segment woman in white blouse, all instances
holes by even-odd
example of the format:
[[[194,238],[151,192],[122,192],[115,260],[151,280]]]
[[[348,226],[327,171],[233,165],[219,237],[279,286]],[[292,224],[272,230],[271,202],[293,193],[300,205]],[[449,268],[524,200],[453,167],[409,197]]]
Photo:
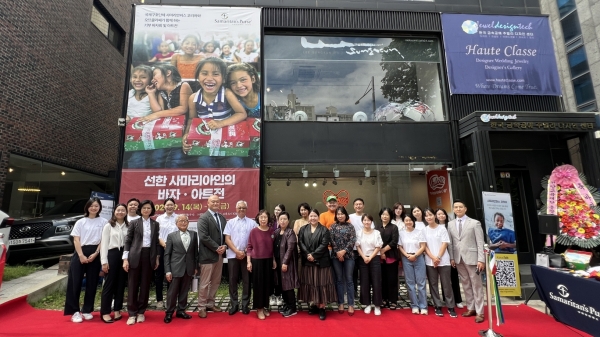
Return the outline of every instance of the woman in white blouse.
[[[411,211],[411,213],[415,219],[414,229],[415,228],[421,230],[425,228],[425,225],[423,217],[424,217],[424,213],[422,209],[418,206],[414,206]]]
[[[393,207],[393,211],[394,213],[393,218],[391,222],[397,226],[399,231],[404,230],[405,226],[402,219],[405,213],[403,204],[399,202],[396,202]]]
[[[102,291],[100,312],[102,320],[106,323],[112,323],[122,318],[121,313],[123,306],[124,291],[127,283],[127,274],[122,267],[122,258],[124,243],[128,228],[128,223],[126,219],[127,213],[127,205],[120,203],[115,208],[112,217],[102,230],[102,237],[100,253],[100,258],[102,265],[102,269],[105,275],[105,279]],[[114,299],[114,321],[110,316],[113,299]]]
[[[364,314],[370,314],[371,310],[371,304],[375,306],[374,315],[381,315],[382,295],[382,279],[380,252],[383,242],[379,231],[372,228],[373,218],[370,214],[363,214],[362,219],[363,227],[362,231],[358,233],[357,241],[357,250],[360,256],[357,260],[359,265],[360,275],[360,303],[365,305]],[[372,288],[372,299],[371,296],[371,286]]]
[[[64,315],[72,315],[71,321],[75,323],[80,323],[84,320],[90,320],[93,318],[92,314],[100,270],[100,265],[99,252],[101,239],[102,229],[107,220],[98,216],[102,208],[101,201],[97,198],[92,198],[84,205],[84,217],[76,222],[71,233],[75,248],[75,253],[72,258],[69,271],[66,298],[65,302]],[[84,275],[86,275],[86,287],[83,307],[80,308],[80,294]]]
[[[156,292],[157,309],[164,309],[163,294],[163,288],[165,279],[164,262],[164,251],[166,247],[166,241],[169,234],[178,230],[176,223],[177,214],[174,213],[175,207],[175,200],[172,198],[168,198],[163,202],[165,213],[157,217],[156,220],[159,224],[159,246],[158,248],[159,264],[158,268],[154,271]],[[167,283],[167,290],[170,284]]]
[[[450,238],[446,229],[443,225],[440,226],[436,221],[435,211],[429,208],[425,210],[425,219],[428,225],[424,231],[425,238],[427,242],[426,251],[426,270],[431,296],[434,303],[435,311],[436,315],[442,317],[443,315],[441,308],[444,301],[440,298],[438,282],[441,280],[442,287],[444,290],[444,297],[448,312],[452,318],[456,318],[455,306],[455,302],[452,289],[450,256],[447,249],[450,242]]]
[[[404,231],[400,231],[399,248],[402,255],[403,267],[413,314],[419,314],[419,310],[422,315],[428,315],[427,302],[425,286],[426,286],[426,272],[424,254],[426,247],[426,241],[422,231],[415,228],[416,218],[411,214],[405,214],[403,221],[406,227]]]
[[[127,219],[128,223],[141,217],[138,214],[138,210],[140,202],[137,198],[131,198],[131,199],[127,201]]]

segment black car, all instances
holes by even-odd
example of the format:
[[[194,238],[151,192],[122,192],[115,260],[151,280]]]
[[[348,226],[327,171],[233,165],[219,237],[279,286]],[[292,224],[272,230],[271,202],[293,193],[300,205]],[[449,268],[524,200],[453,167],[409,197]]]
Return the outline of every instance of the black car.
[[[19,220],[11,218],[4,219],[0,225],[0,228],[7,227],[11,227],[9,238],[8,264],[20,264],[32,259],[44,258],[73,253],[74,249],[73,241],[70,235],[76,221],[82,218],[84,207],[88,199],[78,199],[63,202],[59,204],[45,213],[41,217],[24,220]]]

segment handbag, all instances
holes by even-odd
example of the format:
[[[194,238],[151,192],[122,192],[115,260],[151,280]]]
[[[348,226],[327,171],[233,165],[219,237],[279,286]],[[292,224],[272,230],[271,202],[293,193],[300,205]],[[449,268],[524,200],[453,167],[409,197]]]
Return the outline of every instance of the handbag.
[[[562,254],[558,254],[553,251],[554,250],[549,247],[544,248],[544,253],[548,255],[549,266],[553,268],[565,268],[566,266],[566,262]]]

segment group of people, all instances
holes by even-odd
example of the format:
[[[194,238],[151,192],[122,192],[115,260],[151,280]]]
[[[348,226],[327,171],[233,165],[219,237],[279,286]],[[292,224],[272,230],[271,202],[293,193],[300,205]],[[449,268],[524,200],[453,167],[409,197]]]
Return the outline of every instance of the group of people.
[[[202,118],[210,130],[215,130],[242,122],[249,118],[260,118],[260,90],[259,76],[255,67],[248,63],[234,63],[229,65],[219,57],[208,57],[194,63],[190,70],[186,70],[179,65],[165,64],[157,65],[153,68],[142,64],[132,69],[130,81],[131,87],[128,100],[127,121],[138,117],[137,122],[148,123],[161,118],[186,116],[183,128],[182,146],[129,151],[125,151],[124,168],[175,168],[186,167],[203,168],[226,167],[232,168],[245,167],[256,167],[258,154],[250,150],[248,157],[230,156],[196,156],[192,158],[186,157],[193,145],[188,139],[193,118]],[[184,71],[190,71],[194,81],[184,81]],[[137,141],[133,137],[125,141]]]
[[[152,201],[132,199],[125,204],[117,204],[109,221],[99,217],[102,206],[97,198],[90,199],[86,205],[83,218],[77,221],[72,232],[76,252],[71,260],[64,313],[77,323],[94,318],[92,314],[96,287],[86,286],[83,307],[79,302],[84,274],[88,285],[97,284],[100,269],[105,273],[100,312],[103,322],[112,323],[122,318],[124,290],[128,286],[127,307],[129,325],[144,322],[149,299],[151,281],[155,279],[158,304],[163,305],[163,282],[167,281],[167,291],[165,323],[170,323],[174,316],[185,319],[192,318],[185,311],[193,275],[199,275],[198,300],[198,316],[206,319],[208,311],[217,312],[223,311],[215,302],[225,255],[228,263],[230,304],[229,315],[250,313],[250,296],[258,318],[262,320],[271,315],[269,307],[277,304],[282,315],[287,318],[297,313],[297,300],[309,304],[309,314],[317,315],[322,320],[326,319],[326,304],[336,302],[339,314],[355,315],[355,298],[359,296],[365,314],[381,315],[382,308],[396,309],[398,298],[398,269],[403,268],[413,314],[428,314],[425,285],[428,280],[436,316],[443,316],[442,305],[446,306],[450,317],[458,317],[455,308],[461,302],[458,275],[465,293],[467,310],[461,315],[465,317],[475,316],[478,323],[483,321],[483,288],[480,274],[485,268],[483,249],[483,231],[479,222],[466,216],[467,208],[463,202],[455,201],[452,208],[457,219],[450,221],[444,209],[433,210],[414,207],[406,213],[402,204],[396,203],[393,209],[383,207],[376,218],[364,212],[364,200],[358,197],[353,204],[355,213],[349,214],[334,195],[326,197],[328,211],[321,213],[305,202],[298,206],[299,218],[291,225],[291,217],[282,204],[275,206],[273,215],[262,209],[254,219],[246,216],[248,204],[240,200],[236,205],[236,217],[227,221],[219,212],[221,204],[219,196],[213,195],[208,200],[208,210],[197,221],[197,232],[188,230],[188,216],[174,214],[175,200],[167,199],[164,203],[165,213],[153,220],[155,207]],[[242,284],[241,302],[237,291],[240,279]],[[360,295],[356,291],[360,280]],[[440,297],[439,282],[443,291]]]

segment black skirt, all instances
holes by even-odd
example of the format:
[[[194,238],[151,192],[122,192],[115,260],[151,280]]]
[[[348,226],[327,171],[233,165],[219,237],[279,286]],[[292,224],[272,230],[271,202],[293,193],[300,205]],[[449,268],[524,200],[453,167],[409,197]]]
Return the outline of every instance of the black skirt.
[[[331,267],[321,267],[310,265],[304,265],[302,268],[302,272],[300,275],[300,286],[298,294],[299,299],[305,302],[312,302],[316,304],[326,304],[330,302],[337,302],[337,295],[335,285],[333,282]]]

